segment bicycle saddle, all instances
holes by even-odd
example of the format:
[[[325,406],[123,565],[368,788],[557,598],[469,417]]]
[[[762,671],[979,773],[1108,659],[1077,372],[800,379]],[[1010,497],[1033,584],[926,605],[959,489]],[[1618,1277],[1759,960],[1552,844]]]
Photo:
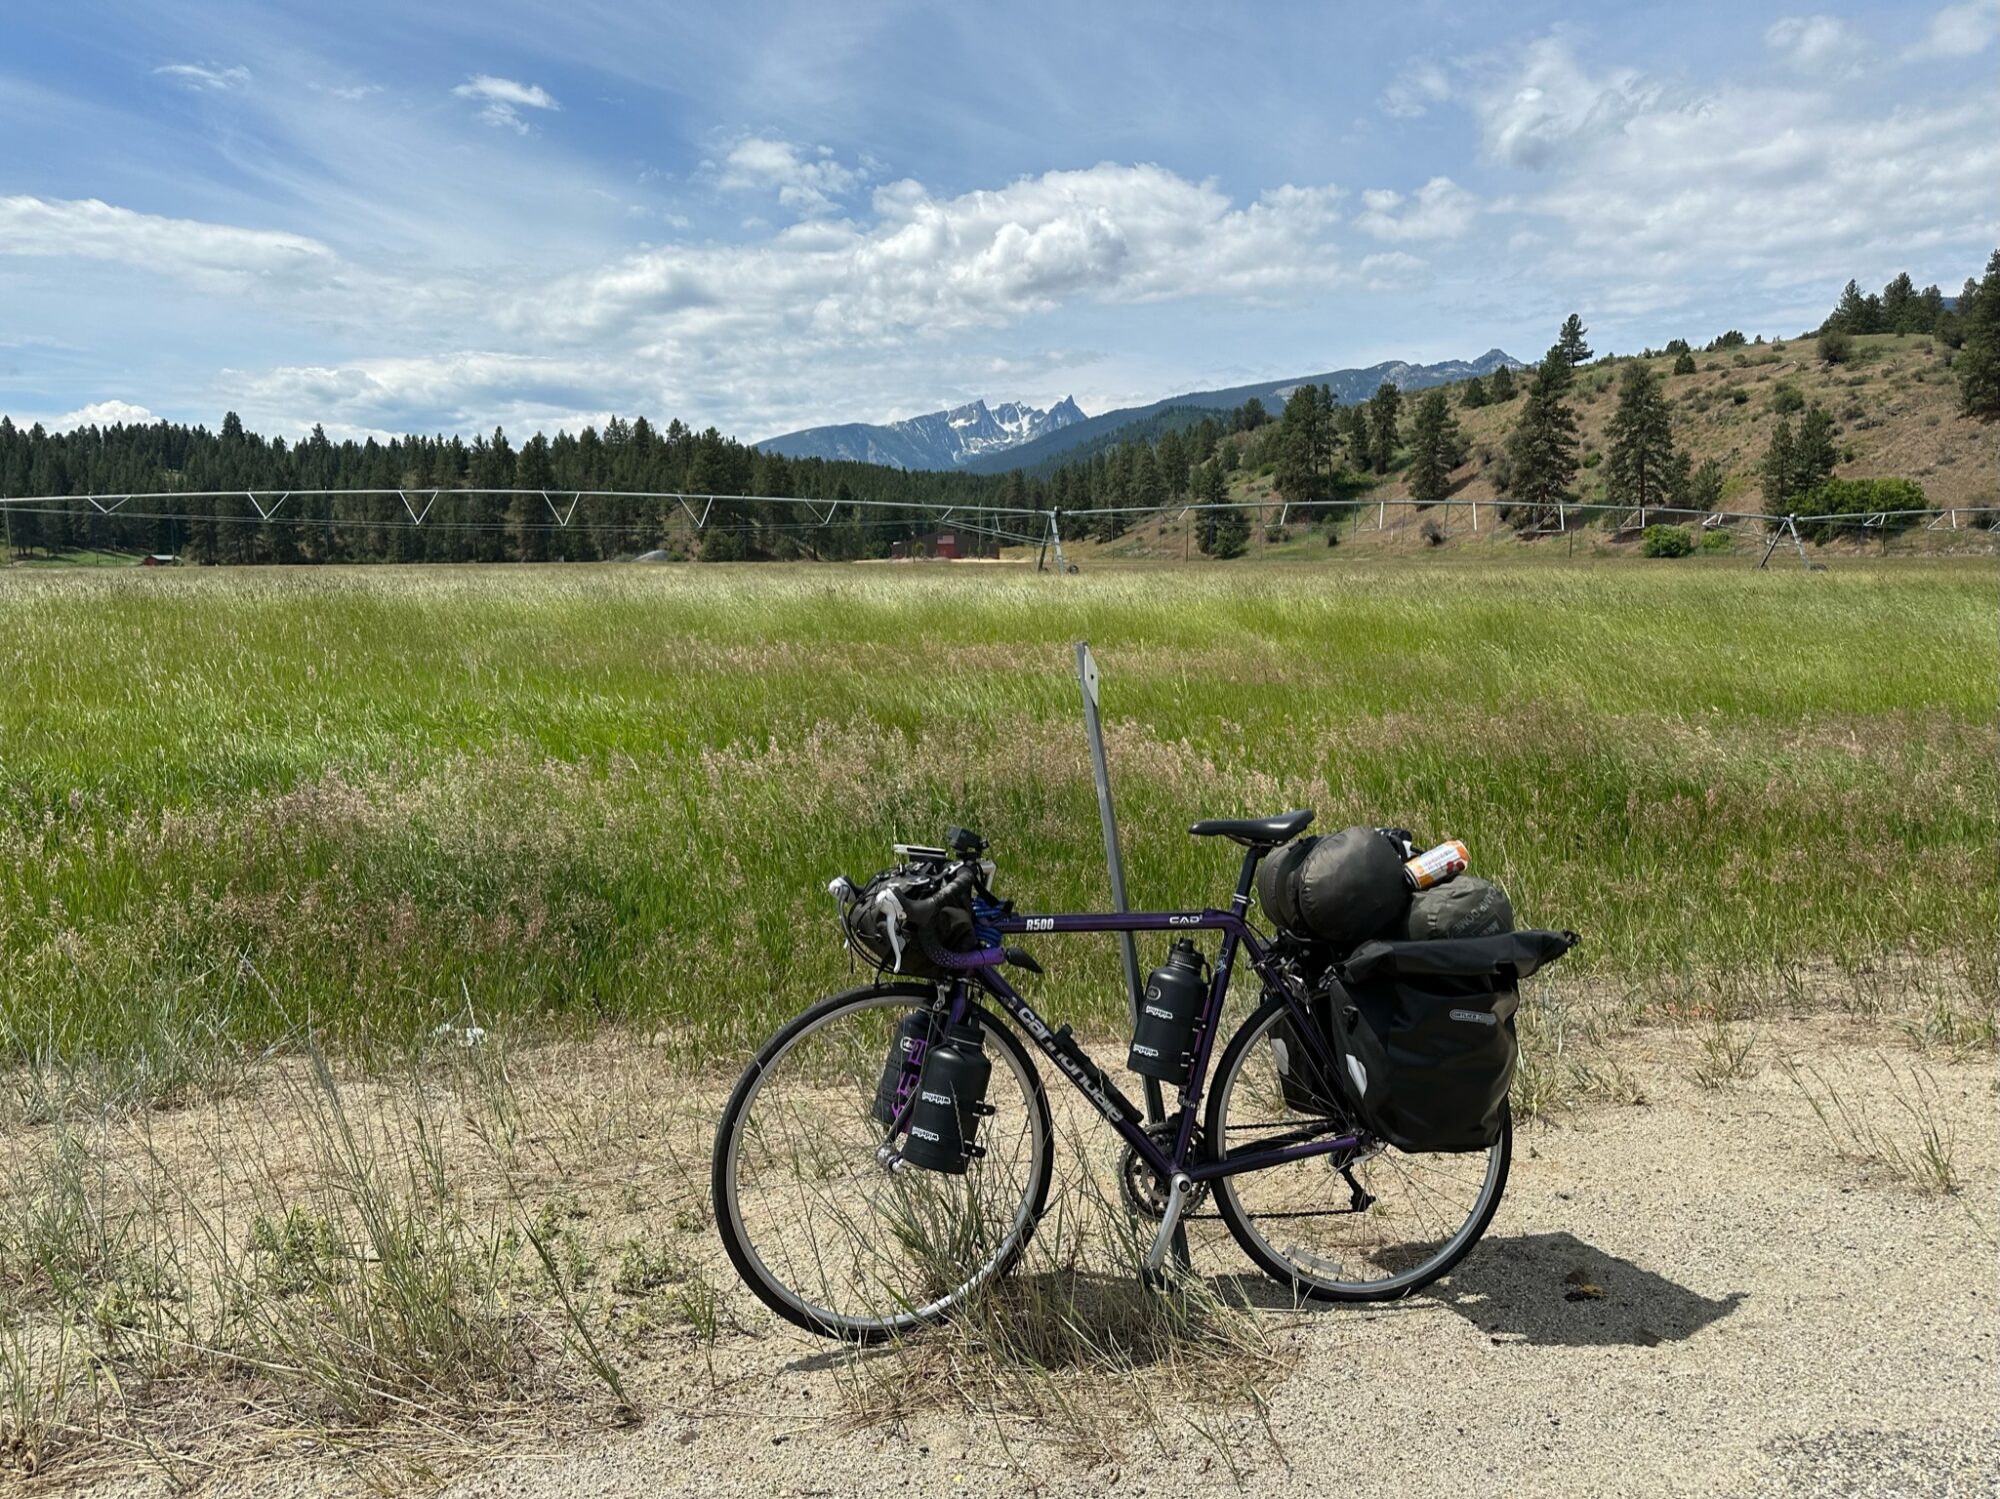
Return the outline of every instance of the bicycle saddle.
[[[1293,839],[1312,823],[1315,813],[1309,809],[1299,809],[1272,817],[1243,819],[1214,819],[1197,822],[1188,830],[1192,836],[1220,836],[1249,847],[1273,847]]]

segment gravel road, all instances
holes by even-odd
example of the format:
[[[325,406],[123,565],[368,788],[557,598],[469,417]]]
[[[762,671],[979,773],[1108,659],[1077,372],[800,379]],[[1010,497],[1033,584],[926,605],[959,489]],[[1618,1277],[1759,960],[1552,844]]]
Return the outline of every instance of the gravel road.
[[[1618,1044],[1617,1060],[1644,1102],[1596,1106],[1521,1132],[1510,1189],[1484,1245],[1442,1286],[1391,1308],[1271,1312],[1294,1358],[1264,1417],[1183,1399],[1110,1421],[1111,1451],[1078,1457],[1060,1438],[1016,1419],[938,1413],[857,1428],[838,1386],[845,1352],[760,1319],[704,1356],[676,1355],[641,1373],[647,1417],[638,1427],[546,1449],[501,1452],[445,1486],[452,1499],[547,1496],[946,1494],[1293,1495],[1992,1495],[1999,1488],[1996,1439],[1996,1083],[1991,1059],[1923,1055],[1845,1020],[1765,1026],[1751,1055],[1756,1075],[1715,1088],[1695,1083],[1700,1044],[1686,1032],[1648,1031]],[[1915,1151],[1924,1119],[1948,1136],[1959,1192],[1923,1193],[1881,1155]],[[1838,1097],[1876,1138],[1839,1153],[1780,1054],[1808,1060],[1807,1085]],[[328,1493],[342,1486],[325,1475],[270,1469],[221,1493]],[[1197,1268],[1231,1276],[1247,1268],[1227,1243],[1203,1239]],[[1936,1083],[1931,1103],[1915,1102],[1913,1068]]]

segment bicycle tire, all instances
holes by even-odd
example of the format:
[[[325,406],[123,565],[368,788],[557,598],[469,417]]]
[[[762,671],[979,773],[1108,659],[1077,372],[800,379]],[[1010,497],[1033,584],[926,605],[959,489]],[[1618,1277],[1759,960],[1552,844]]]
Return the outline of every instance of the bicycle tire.
[[[874,984],[828,996],[789,1021],[765,1044],[740,1077],[718,1123],[711,1165],[711,1201],[717,1230],[730,1261],[745,1284],[774,1314],[808,1331],[857,1343],[876,1343],[946,1319],[972,1293],[1002,1279],[1020,1259],[1045,1209],[1052,1179],[1054,1131],[1045,1088],[1028,1049],[1002,1019],[975,1003],[969,1008],[988,1038],[999,1045],[1025,1088],[1031,1114],[1033,1162],[1025,1208],[997,1253],[943,1301],[884,1318],[853,1318],[826,1315],[795,1288],[784,1285],[757,1252],[743,1224],[733,1176],[739,1130],[768,1070],[803,1038],[841,1014],[903,1000],[928,1007],[936,991],[926,983]]]
[[[1489,1166],[1473,1210],[1440,1252],[1407,1271],[1377,1283],[1347,1283],[1318,1278],[1277,1252],[1255,1226],[1239,1199],[1235,1184],[1241,1177],[1221,1177],[1214,1183],[1216,1209],[1241,1249],[1268,1276],[1309,1299],[1348,1303],[1386,1302],[1405,1298],[1449,1273],[1475,1247],[1488,1228],[1503,1196],[1511,1162],[1511,1112],[1503,1108],[1500,1137],[1486,1153]],[[1226,1113],[1245,1059],[1276,1022],[1292,1013],[1284,1000],[1274,996],[1252,1013],[1231,1039],[1211,1083],[1204,1122],[1211,1150],[1224,1152],[1229,1124]],[[1383,1154],[1400,1155],[1384,1145]]]

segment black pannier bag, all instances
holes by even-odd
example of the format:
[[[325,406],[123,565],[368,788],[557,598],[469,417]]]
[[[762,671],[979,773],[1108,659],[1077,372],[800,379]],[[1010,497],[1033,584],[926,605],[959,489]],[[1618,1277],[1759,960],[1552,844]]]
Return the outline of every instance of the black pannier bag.
[[[1528,930],[1488,936],[1424,941],[1366,941],[1330,973],[1324,987],[1344,1089],[1370,1130],[1407,1153],[1486,1150],[1498,1140],[1517,1056],[1515,1025],[1519,982],[1566,953],[1578,940],[1575,933]]]

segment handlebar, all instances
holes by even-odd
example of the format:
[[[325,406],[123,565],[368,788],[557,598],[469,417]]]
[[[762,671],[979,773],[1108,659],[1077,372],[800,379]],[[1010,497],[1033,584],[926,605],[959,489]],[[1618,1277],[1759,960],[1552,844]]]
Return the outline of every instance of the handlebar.
[[[950,876],[932,897],[907,902],[904,907],[910,927],[924,956],[939,967],[954,972],[997,966],[1008,960],[1005,948],[997,946],[962,952],[951,951],[938,942],[933,919],[940,908],[962,902],[978,887],[980,872],[976,864],[968,861]]]

